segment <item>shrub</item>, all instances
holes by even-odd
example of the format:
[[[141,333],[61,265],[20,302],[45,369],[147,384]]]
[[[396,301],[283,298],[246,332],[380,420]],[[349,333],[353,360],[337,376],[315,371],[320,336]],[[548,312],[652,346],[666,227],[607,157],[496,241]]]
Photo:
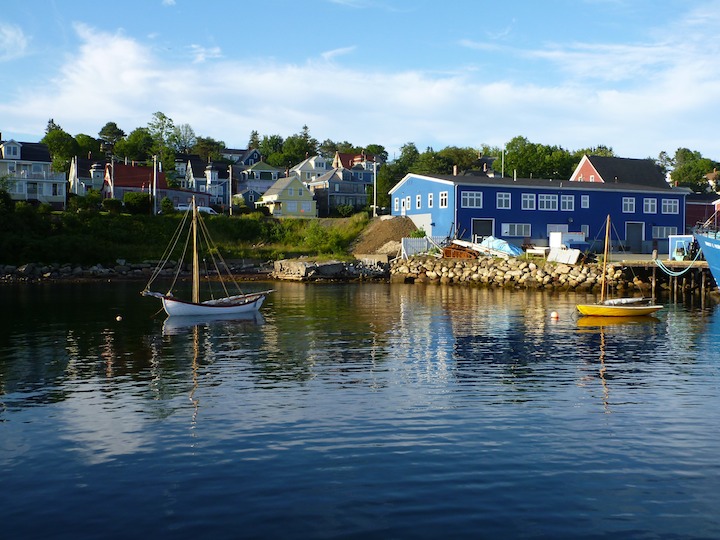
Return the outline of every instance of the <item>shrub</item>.
[[[122,202],[118,199],[113,198],[109,198],[102,201],[102,208],[106,211],[112,214],[119,214],[122,209]]]
[[[126,210],[131,214],[150,214],[152,206],[150,194],[141,192],[126,192],[124,195],[123,200]]]

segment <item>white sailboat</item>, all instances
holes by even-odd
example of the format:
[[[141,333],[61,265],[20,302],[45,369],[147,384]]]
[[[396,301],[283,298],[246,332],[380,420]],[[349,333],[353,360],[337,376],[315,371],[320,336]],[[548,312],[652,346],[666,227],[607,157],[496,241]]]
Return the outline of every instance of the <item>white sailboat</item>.
[[[219,254],[217,249],[211,239],[193,198],[190,209],[184,216],[164,255],[141,294],[161,299],[164,311],[170,316],[207,316],[241,314],[259,310],[267,296],[272,290],[249,293],[243,293],[228,266]],[[190,252],[192,273],[192,294],[189,300],[178,299],[172,291],[177,282],[183,264],[183,256],[178,262],[174,279],[170,288],[166,293],[152,291],[150,287],[168,264],[170,257],[179,243],[189,222],[189,227],[183,248],[183,255]],[[209,268],[218,277],[214,280],[207,280],[206,284],[210,290],[208,299],[201,300],[200,273],[200,252],[203,248],[211,259]],[[215,298],[211,288],[215,284],[222,296]],[[234,287],[233,292],[227,287]]]

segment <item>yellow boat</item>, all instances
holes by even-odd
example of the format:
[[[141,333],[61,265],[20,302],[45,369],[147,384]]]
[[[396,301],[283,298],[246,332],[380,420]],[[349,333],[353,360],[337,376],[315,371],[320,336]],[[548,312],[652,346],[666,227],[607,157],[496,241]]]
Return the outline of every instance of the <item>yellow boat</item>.
[[[643,298],[630,298],[606,299],[607,283],[606,279],[607,263],[609,254],[610,224],[610,217],[608,214],[606,222],[605,240],[603,260],[603,270],[601,278],[601,295],[599,303],[589,304],[580,304],[576,305],[577,310],[583,315],[590,316],[613,317],[645,316],[650,315],[663,308],[663,306],[655,304],[652,300]]]

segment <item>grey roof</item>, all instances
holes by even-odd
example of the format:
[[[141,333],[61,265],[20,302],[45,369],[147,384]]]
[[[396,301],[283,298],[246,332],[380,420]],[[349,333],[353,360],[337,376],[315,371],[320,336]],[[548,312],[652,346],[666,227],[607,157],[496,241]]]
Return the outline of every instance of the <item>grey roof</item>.
[[[293,180],[300,180],[295,176],[290,176],[288,177],[284,177],[279,179],[265,192],[263,196],[269,196],[276,195],[283,191]]]
[[[638,159],[600,156],[588,156],[588,159],[605,183],[637,184],[641,185],[657,187],[668,187],[665,176],[659,166],[652,159]]]
[[[12,141],[0,141],[1,144],[5,144],[11,142],[13,142],[20,145],[20,160],[26,161],[43,162],[53,162],[47,145],[40,143],[23,142],[11,140]]]

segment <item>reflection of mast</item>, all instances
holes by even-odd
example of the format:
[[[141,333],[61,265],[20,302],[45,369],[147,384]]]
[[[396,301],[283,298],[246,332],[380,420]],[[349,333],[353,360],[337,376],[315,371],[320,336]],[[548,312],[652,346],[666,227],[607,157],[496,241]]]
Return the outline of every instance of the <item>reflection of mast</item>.
[[[194,325],[192,329],[193,337],[193,349],[192,372],[192,378],[193,384],[189,396],[190,400],[194,407],[191,424],[193,428],[196,424],[196,422],[198,411],[199,400],[194,397],[198,386],[198,369],[199,347],[199,329],[198,325]]]
[[[600,325],[600,366],[599,375],[603,390],[603,400],[605,412],[610,414],[609,405],[609,388],[605,376],[606,371],[605,358],[605,336],[604,327]]]

